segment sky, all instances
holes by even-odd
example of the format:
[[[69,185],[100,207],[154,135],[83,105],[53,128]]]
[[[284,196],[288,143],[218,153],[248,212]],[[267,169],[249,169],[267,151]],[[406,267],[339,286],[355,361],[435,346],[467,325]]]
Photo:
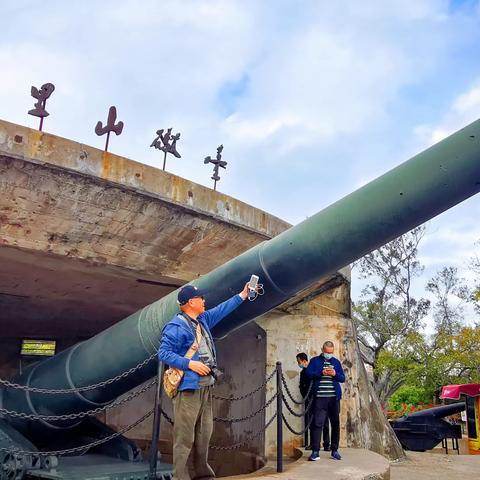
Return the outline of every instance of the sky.
[[[2,26],[0,33],[0,118],[37,129],[38,119],[26,114],[34,105],[29,88],[51,82],[57,87],[46,105],[51,115],[45,120],[44,131],[102,148],[105,142],[93,132],[98,119],[105,123],[109,105],[116,105],[119,119],[126,123],[121,136],[110,139],[111,152],[161,168],[162,154],[149,146],[158,129],[171,127],[182,136],[177,146],[182,159],[169,158],[166,170],[210,187],[212,168],[203,164],[203,157],[214,154],[221,143],[228,170],[222,171],[218,189],[294,224],[301,221],[474,120],[480,117],[480,0],[335,0],[260,1],[238,0],[130,0],[74,1],[1,0]],[[480,237],[480,196],[475,196],[428,223],[428,232],[420,250],[420,259],[427,268],[415,286],[421,295],[426,281],[445,265],[457,266],[470,283],[474,279],[466,267]],[[357,299],[362,283],[353,281],[353,297]]]

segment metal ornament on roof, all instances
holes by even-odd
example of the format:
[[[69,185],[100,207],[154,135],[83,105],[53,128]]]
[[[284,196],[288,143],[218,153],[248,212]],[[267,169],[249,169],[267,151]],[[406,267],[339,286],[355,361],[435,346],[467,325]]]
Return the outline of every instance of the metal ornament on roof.
[[[110,133],[114,132],[117,136],[121,134],[123,130],[124,124],[121,120],[116,125],[117,113],[115,106],[110,106],[106,125],[102,127],[102,122],[98,121],[95,128],[95,133],[100,136],[107,134],[106,142],[105,147],[105,152],[107,152],[109,143]]]
[[[214,169],[213,176],[211,177],[214,182],[214,191],[216,191],[216,184],[220,179],[219,172],[219,168],[226,169],[227,162],[221,159],[222,157],[223,145],[220,145],[217,149],[216,159],[213,159],[209,156],[205,157],[204,162],[206,164],[211,163],[214,165]]]
[[[55,89],[54,84],[50,83],[45,83],[39,90],[34,86],[31,87],[31,96],[38,100],[34,105],[35,108],[28,111],[28,114],[35,116],[40,118],[39,131],[42,131],[43,125],[43,121],[45,117],[49,116],[49,113],[45,110],[47,100],[51,95]]]
[[[176,148],[177,143],[180,138],[181,134],[179,132],[172,136],[172,128],[168,128],[164,134],[164,129],[157,130],[156,134],[157,134],[156,138],[152,142],[150,146],[160,150],[164,152],[163,171],[166,167],[166,160],[169,153],[173,155],[177,158],[182,158]]]

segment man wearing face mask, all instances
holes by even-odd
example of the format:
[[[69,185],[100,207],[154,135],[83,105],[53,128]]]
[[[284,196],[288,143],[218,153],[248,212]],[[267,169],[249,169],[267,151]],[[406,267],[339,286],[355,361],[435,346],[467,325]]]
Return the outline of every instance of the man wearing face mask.
[[[309,391],[311,380],[306,375],[306,369],[309,363],[307,354],[303,352],[296,354],[297,365],[301,368],[299,383],[299,388],[301,395],[304,399]],[[323,429],[323,446],[325,451],[330,451],[330,443],[329,422],[326,418]],[[306,406],[309,410],[305,412],[304,425],[306,426],[310,424],[310,433],[312,426],[310,422],[312,414],[312,407],[309,407],[311,401],[315,398],[311,391]],[[312,450],[311,445],[308,439],[308,428],[304,435],[304,444],[306,450]],[[310,440],[312,437],[311,432],[310,434]]]
[[[340,361],[333,356],[334,350],[334,344],[330,341],[326,341],[323,345],[321,355],[313,358],[306,369],[305,374],[308,379],[314,381],[313,388],[314,401],[313,410],[313,420],[311,430],[311,441],[312,453],[309,458],[310,461],[316,461],[320,459],[319,453],[320,449],[320,438],[322,430],[328,418],[331,428],[331,457],[336,460],[341,460],[341,456],[338,451],[339,441],[339,422],[340,402],[342,395],[340,383],[345,382],[345,376]]]

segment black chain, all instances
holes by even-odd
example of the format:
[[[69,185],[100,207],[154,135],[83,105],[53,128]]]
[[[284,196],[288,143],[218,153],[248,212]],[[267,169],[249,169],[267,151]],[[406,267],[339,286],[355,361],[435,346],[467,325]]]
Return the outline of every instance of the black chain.
[[[259,409],[251,414],[244,417],[236,418],[230,418],[214,417],[213,420],[219,422],[227,422],[234,423],[241,422],[252,419],[253,418],[263,411],[276,399],[278,394],[275,394]]]
[[[285,378],[282,371],[281,377],[282,383],[289,397],[294,404],[301,405],[305,404],[306,401],[310,393],[312,388],[313,382],[310,382],[309,388],[305,396],[306,397],[302,397],[302,401],[297,401],[293,396],[288,386]]]
[[[282,417],[283,421],[287,427],[293,434],[298,435],[302,435],[307,431],[311,424],[313,420],[313,416],[312,415],[308,423],[303,430],[299,431],[294,430],[285,417],[283,413],[282,412]]]
[[[285,396],[282,395],[282,400],[284,404],[292,415],[296,417],[304,417],[305,413],[305,412],[298,413],[294,411],[292,407],[289,404],[285,397]]]
[[[82,387],[67,389],[46,389],[17,384],[0,378],[0,384],[10,388],[18,389],[35,393],[52,394],[67,394],[88,391],[110,385],[117,381],[125,378],[147,365],[150,361],[157,357],[157,353],[156,352],[139,364],[120,374],[113,378],[91,385]]]
[[[305,398],[305,408],[304,408],[302,413],[298,413],[294,411],[290,404],[288,402],[285,396],[282,395],[282,400],[285,405],[291,414],[297,417],[301,417],[303,416],[310,411],[314,403],[314,398],[310,396],[310,401],[308,404],[308,392],[307,395],[303,398]]]
[[[209,448],[213,450],[222,451],[234,450],[248,443],[256,438],[262,434],[272,423],[277,416],[277,412],[275,412],[271,419],[267,422],[263,428],[256,432],[252,435],[248,437],[243,441],[238,443],[227,446],[223,446],[209,445]],[[162,414],[165,419],[173,426],[174,422],[162,409]]]
[[[28,414],[21,412],[11,411],[0,407],[0,413],[15,418],[20,418],[30,420],[42,420],[46,421],[69,420],[82,419],[88,416],[96,415],[110,409],[124,404],[148,390],[157,383],[156,379],[145,385],[142,389],[130,393],[125,397],[123,399],[117,400],[107,405],[91,410],[71,414],[55,415],[44,415]]]
[[[228,397],[224,397],[216,395],[212,395],[213,398],[218,400],[231,401],[237,401],[242,400],[251,396],[263,389],[268,383],[275,375],[276,374],[276,370],[274,370],[265,380],[259,387],[252,391],[246,394],[237,397],[233,396]]]
[[[134,423],[108,436],[85,445],[68,449],[52,451],[47,451],[43,452],[39,451],[25,451],[15,448],[9,448],[1,447],[0,450],[8,453],[26,455],[49,456],[60,456],[70,454],[79,453],[107,442],[122,435],[137,426],[153,414],[154,410],[152,409]]]
[[[174,423],[173,419],[170,417],[169,417],[167,413],[162,409],[161,412],[162,416],[166,419],[169,424],[173,425]]]
[[[209,445],[209,449],[220,451],[225,451],[237,449],[253,440],[259,436],[266,431],[266,430],[272,423],[275,419],[277,415],[276,411],[275,413],[265,425],[264,427],[250,436],[247,437],[244,441],[234,444],[227,446],[223,446]]]

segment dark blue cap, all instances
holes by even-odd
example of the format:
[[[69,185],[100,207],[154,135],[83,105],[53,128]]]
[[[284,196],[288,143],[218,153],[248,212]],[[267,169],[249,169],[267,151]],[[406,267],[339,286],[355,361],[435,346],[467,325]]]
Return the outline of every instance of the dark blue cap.
[[[188,285],[183,287],[180,291],[178,295],[177,300],[180,305],[185,305],[190,299],[204,296],[206,292],[202,290],[197,289],[194,285]]]

